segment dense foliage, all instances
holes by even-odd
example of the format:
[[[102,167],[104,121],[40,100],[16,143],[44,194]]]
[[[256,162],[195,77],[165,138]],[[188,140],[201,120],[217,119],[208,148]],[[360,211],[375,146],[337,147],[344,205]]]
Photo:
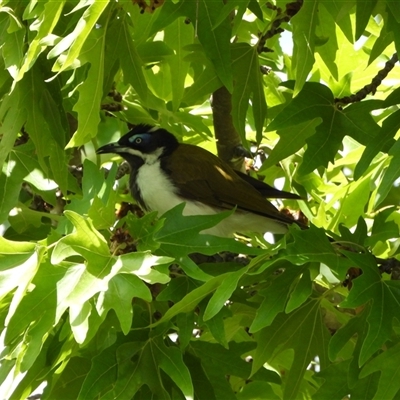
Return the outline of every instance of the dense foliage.
[[[0,370],[1,398],[24,399],[46,381],[42,399],[263,399],[328,398],[400,399],[399,355],[400,351],[399,185],[400,159],[400,70],[395,52],[400,49],[400,8],[394,0],[311,0],[269,3],[255,0],[160,0],[156,1],[96,0],[1,0],[0,5],[0,161],[3,169],[0,178],[0,319],[3,345]],[[127,191],[127,176],[117,171],[118,157],[97,157],[94,150],[127,132],[131,124],[148,123],[165,127],[182,140],[213,149],[215,115],[222,90],[232,109],[222,113],[222,126],[232,126],[246,149],[257,147],[259,174],[267,182],[301,194],[303,201],[286,200],[278,204],[308,220],[311,228],[303,232],[295,226],[271,243],[258,236],[227,239],[198,234],[227,215],[184,217],[180,206],[158,219],[154,214],[141,215]]]

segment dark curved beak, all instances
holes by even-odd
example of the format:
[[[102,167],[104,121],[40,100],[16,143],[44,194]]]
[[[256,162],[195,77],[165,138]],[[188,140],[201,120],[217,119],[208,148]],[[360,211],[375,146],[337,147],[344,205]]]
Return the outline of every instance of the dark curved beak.
[[[124,147],[120,146],[118,142],[114,142],[116,143],[111,143],[103,146],[97,149],[96,152],[97,154],[116,153],[121,153],[121,152],[123,148]]]

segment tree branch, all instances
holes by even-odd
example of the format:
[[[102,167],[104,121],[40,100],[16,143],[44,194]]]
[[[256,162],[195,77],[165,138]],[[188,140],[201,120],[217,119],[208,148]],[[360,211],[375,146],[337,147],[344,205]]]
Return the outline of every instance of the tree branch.
[[[270,24],[271,28],[267,30],[264,34],[260,34],[259,40],[257,44],[257,49],[258,53],[267,52],[271,52],[274,51],[265,46],[266,40],[267,40],[275,35],[282,33],[285,30],[279,26],[285,22],[289,22],[291,18],[297,14],[301,8],[303,4],[303,0],[297,0],[290,3],[285,4],[285,10],[283,13],[281,8],[276,6],[271,3],[267,2],[266,5],[269,8],[277,12],[275,17]]]
[[[384,68],[378,72],[376,76],[372,79],[371,83],[365,86],[359,91],[355,94],[352,95],[334,99],[334,102],[339,105],[345,105],[361,101],[370,93],[375,94],[378,86],[382,83],[382,81],[394,67],[395,64],[398,60],[398,56],[396,52],[389,61],[387,61]]]
[[[232,97],[226,87],[222,86],[213,93],[211,106],[212,106],[213,117],[218,156],[224,161],[230,164],[235,170],[244,171],[244,162],[245,150],[242,146],[240,137],[234,126],[231,113],[232,111]]]

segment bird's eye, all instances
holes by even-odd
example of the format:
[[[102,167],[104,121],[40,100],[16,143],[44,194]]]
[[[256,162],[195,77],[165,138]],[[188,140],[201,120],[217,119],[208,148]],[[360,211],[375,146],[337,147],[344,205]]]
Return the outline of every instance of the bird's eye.
[[[135,143],[137,144],[140,144],[142,142],[142,138],[139,137],[135,139]]]

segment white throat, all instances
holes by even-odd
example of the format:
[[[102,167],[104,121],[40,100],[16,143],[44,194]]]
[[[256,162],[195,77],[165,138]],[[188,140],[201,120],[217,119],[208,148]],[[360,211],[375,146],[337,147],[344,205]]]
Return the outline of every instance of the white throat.
[[[157,162],[164,151],[165,147],[157,148],[154,152],[150,153],[143,153],[138,150],[127,147],[125,147],[123,152],[126,153],[142,158],[145,164],[152,165],[156,163]]]

